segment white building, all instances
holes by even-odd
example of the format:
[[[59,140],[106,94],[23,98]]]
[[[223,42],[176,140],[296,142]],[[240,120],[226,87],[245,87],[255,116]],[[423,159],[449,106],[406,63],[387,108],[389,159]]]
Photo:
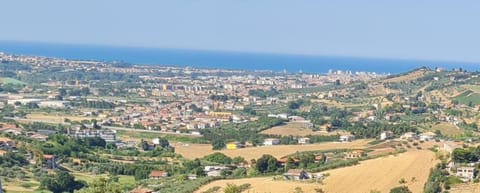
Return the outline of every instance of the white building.
[[[427,141],[434,140],[436,136],[436,134],[432,132],[427,132],[423,133],[419,135],[419,139],[423,141]]]
[[[70,104],[70,102],[68,101],[40,101],[38,104],[39,107],[42,108],[65,108],[69,106]]]
[[[385,131],[381,133],[380,136],[380,140],[384,140],[393,138],[394,137],[394,133],[391,131]]]
[[[354,140],[355,140],[355,136],[353,135],[342,135],[339,137],[339,141],[342,142],[350,142]]]
[[[107,142],[116,142],[117,140],[116,135],[116,131],[114,130],[100,130],[80,129],[71,129],[74,131],[69,131],[69,136],[77,138],[78,138],[99,137],[103,139]]]
[[[310,139],[305,137],[306,138],[298,138],[298,144],[310,144]]]
[[[401,137],[401,139],[405,139],[408,140],[413,139],[411,140],[416,139],[418,138],[418,135],[416,133],[412,132],[408,132],[404,133]]]
[[[458,167],[456,171],[456,176],[460,177],[463,181],[469,181],[474,179],[477,173],[477,171],[475,167]]]
[[[266,140],[265,138],[263,145],[267,146],[276,145],[280,144],[280,139],[274,138],[267,138]]]

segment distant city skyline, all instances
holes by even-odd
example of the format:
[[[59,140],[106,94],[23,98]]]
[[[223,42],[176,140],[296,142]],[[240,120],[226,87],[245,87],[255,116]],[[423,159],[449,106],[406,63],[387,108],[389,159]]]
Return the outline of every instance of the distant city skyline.
[[[436,1],[432,0],[420,1],[409,0],[396,2],[375,0],[369,1],[355,1],[351,0],[337,1],[289,1],[277,0],[255,1],[251,0],[239,1],[158,1],[148,0],[139,2],[106,0],[102,1],[87,0],[78,2],[54,0],[37,1],[29,0],[3,2],[0,17],[5,18],[0,31],[0,40],[13,41],[138,47],[230,51],[289,54],[383,58],[447,61],[480,62],[480,37],[480,26],[476,24],[480,18],[480,1]]]

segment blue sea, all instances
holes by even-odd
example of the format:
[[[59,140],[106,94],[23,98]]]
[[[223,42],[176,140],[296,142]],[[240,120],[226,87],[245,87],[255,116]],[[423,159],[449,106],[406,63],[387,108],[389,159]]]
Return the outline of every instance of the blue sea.
[[[188,66],[192,67],[211,68],[241,69],[246,70],[270,70],[276,72],[280,72],[286,70],[288,72],[325,73],[331,70],[346,70],[396,74],[409,71],[413,69],[425,66],[430,68],[441,67],[446,69],[461,68],[471,71],[480,71],[480,65],[471,63],[432,61],[403,60],[347,57],[272,54],[255,53],[212,51],[150,48],[120,47],[89,45],[57,44],[0,41],[0,52],[12,54],[30,55],[65,58],[72,59],[106,61],[121,61],[134,64],[163,65]]]

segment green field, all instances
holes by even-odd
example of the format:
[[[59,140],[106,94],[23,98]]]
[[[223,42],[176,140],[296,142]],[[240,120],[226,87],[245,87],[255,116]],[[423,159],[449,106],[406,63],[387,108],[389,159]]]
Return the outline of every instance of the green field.
[[[477,93],[473,91],[469,90],[461,94],[455,97],[455,98],[459,103],[469,105],[467,104],[471,103],[474,105],[480,105],[480,93]]]
[[[26,83],[22,81],[16,79],[10,78],[0,78],[0,82],[2,82],[4,84],[20,85],[26,85]]]

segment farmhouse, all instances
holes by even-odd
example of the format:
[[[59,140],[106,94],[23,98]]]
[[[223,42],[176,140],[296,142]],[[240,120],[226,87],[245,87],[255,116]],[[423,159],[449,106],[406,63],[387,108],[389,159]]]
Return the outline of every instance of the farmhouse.
[[[307,172],[302,169],[303,170],[297,169],[290,169],[285,173],[283,174],[284,178],[288,180],[301,180],[308,179],[310,178]]]
[[[282,159],[281,157],[278,161],[281,166],[285,166],[288,161],[290,158],[291,157],[283,157]],[[300,160],[296,158],[292,158],[290,159],[294,162],[293,163],[297,164],[301,161]]]
[[[149,179],[152,180],[157,180],[163,178],[168,177],[168,173],[167,172],[154,170],[155,171],[151,171],[151,173],[149,175]]]
[[[432,132],[427,132],[423,133],[419,135],[419,139],[423,141],[427,141],[434,140],[436,136],[436,134]]]
[[[413,140],[418,138],[418,135],[416,133],[412,132],[408,132],[404,133],[401,137],[401,139],[409,140]]]
[[[475,167],[458,167],[456,171],[456,176],[460,177],[463,181],[468,181],[472,180],[476,177],[477,173],[477,171]]]
[[[342,135],[339,137],[339,141],[342,142],[350,142],[354,140],[355,138],[355,136],[353,135]]]
[[[206,175],[212,177],[220,177],[222,173],[222,171],[220,170],[212,170],[214,171],[210,171],[206,172]]]
[[[17,127],[16,125],[10,124],[2,124],[2,127],[0,128],[0,132],[4,133],[8,133],[16,135],[20,135],[22,130],[22,129]]]
[[[56,163],[55,156],[53,155],[43,155],[43,159],[44,167],[48,169],[55,169],[56,167]]]
[[[345,158],[350,159],[360,158],[366,156],[367,154],[362,150],[355,150],[353,151],[348,152],[345,154]]]
[[[116,131],[114,130],[98,130],[84,129],[77,127],[76,127],[71,130],[67,130],[69,136],[76,138],[82,138],[95,137],[99,137],[103,139],[107,142],[116,142],[117,140]]]
[[[274,138],[267,138],[266,140],[265,138],[263,145],[267,146],[276,145],[280,144],[280,139]]]
[[[305,138],[307,137],[303,138],[298,138],[298,144],[310,144],[310,138]]]
[[[385,131],[381,133],[380,136],[380,140],[384,140],[393,138],[394,137],[394,133],[391,131]]]
[[[197,179],[197,175],[195,174],[190,174],[186,177],[188,178],[186,179],[193,180]]]

